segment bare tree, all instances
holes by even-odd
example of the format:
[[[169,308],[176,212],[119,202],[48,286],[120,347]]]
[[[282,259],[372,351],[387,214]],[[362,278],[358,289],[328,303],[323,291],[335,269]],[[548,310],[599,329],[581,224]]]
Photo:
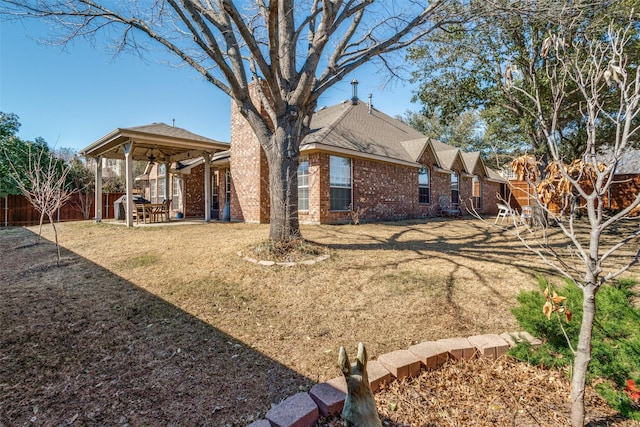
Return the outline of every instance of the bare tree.
[[[40,241],[45,214],[51,224],[54,232],[57,256],[57,265],[60,265],[61,258],[57,230],[55,225],[54,216],[60,207],[64,205],[75,192],[67,188],[67,176],[70,169],[68,165],[56,157],[47,149],[38,146],[34,149],[29,146],[28,161],[28,167],[20,174],[15,167],[12,174],[21,192],[36,210],[40,213],[39,230],[36,242]]]
[[[80,159],[76,156],[69,158],[68,164],[69,166],[68,179],[75,193],[75,197],[71,198],[70,203],[75,209],[82,213],[84,219],[87,220],[90,218],[94,195],[95,179],[92,170]]]
[[[507,89],[521,94],[528,102],[522,106],[536,119],[540,131],[545,138],[551,162],[547,169],[547,180],[536,179],[537,183],[534,198],[538,207],[544,211],[551,223],[556,224],[571,243],[566,252],[551,247],[543,242],[539,246],[530,242],[529,233],[521,233],[522,226],[510,229],[522,242],[563,276],[569,279],[583,290],[583,314],[572,374],[571,407],[571,421],[573,426],[583,426],[585,417],[584,394],[587,371],[591,357],[592,333],[596,311],[596,294],[604,283],[615,278],[639,262],[640,251],[620,265],[611,260],[612,256],[631,241],[638,238],[640,231],[635,227],[611,246],[605,246],[602,239],[604,233],[626,218],[634,208],[640,205],[640,193],[635,188],[635,198],[625,208],[615,212],[606,212],[605,200],[612,185],[617,166],[623,160],[632,141],[637,139],[640,132],[640,68],[630,61],[626,51],[634,37],[633,21],[627,28],[616,29],[612,24],[601,38],[593,38],[580,46],[566,42],[561,33],[551,34],[541,42],[541,50],[548,60],[543,74],[532,81],[531,90],[526,90],[519,84],[517,69],[511,67],[505,77]],[[581,157],[566,165],[561,155],[558,126],[569,83],[578,90],[581,97],[579,115],[586,124],[586,149]],[[566,203],[559,213],[548,208],[547,199],[551,193],[580,200],[586,216],[588,234],[577,233],[577,212]],[[538,79],[545,79],[551,90],[551,109],[545,109],[537,84]],[[603,126],[613,128],[614,140],[601,140]],[[535,162],[523,162],[521,167],[534,175],[538,173]],[[604,107],[606,97],[614,97],[618,100],[616,108]]]
[[[401,2],[390,0],[290,0],[243,2],[228,0],[183,0],[118,2],[91,0],[3,0],[5,6],[0,12],[11,17],[23,18],[30,17],[49,19],[65,32],[60,42],[65,43],[80,36],[91,39],[112,35],[116,52],[130,50],[140,53],[146,49],[138,36],[144,35],[173,54],[181,63],[189,65],[235,101],[235,105],[251,126],[265,153],[269,165],[270,210],[270,239],[287,240],[299,236],[296,189],[300,142],[309,132],[310,121],[320,95],[354,70],[375,58],[393,74],[395,69],[381,56],[399,50],[443,25],[463,19],[460,9],[443,11],[451,0],[408,0]],[[251,82],[255,82],[256,96],[250,94]]]

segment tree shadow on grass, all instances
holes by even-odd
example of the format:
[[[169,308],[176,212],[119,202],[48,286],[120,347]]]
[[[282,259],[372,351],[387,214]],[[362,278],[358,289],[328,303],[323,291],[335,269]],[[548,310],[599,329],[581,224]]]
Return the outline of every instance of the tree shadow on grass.
[[[217,329],[95,264],[68,251],[62,253],[66,264],[60,268],[43,268],[49,258],[55,265],[52,243],[48,242],[15,251],[21,239],[34,238],[28,230],[0,235],[0,323],[0,425],[205,425],[216,426],[249,424],[253,420],[264,416],[270,405],[313,385],[312,381]]]
[[[352,228],[337,226],[336,233],[344,236],[350,233],[354,233],[350,243],[328,244],[329,248],[335,250],[358,250],[365,251],[388,250],[406,252],[406,256],[389,261],[381,258],[379,266],[397,267],[401,264],[422,261],[428,262],[438,259],[450,264],[449,276],[451,280],[458,270],[463,268],[471,271],[478,282],[491,288],[495,283],[488,281],[486,275],[475,270],[468,261],[476,261],[487,265],[494,264],[499,267],[506,264],[526,274],[545,276],[557,274],[553,268],[541,262],[538,256],[513,239],[504,231],[489,230],[484,224],[467,221],[455,220],[444,221],[436,220],[422,223],[385,223],[386,226],[402,226],[401,230],[384,237],[366,234]],[[452,224],[462,224],[464,231],[455,235],[448,233]],[[563,247],[563,243],[554,243],[551,247],[557,250]],[[502,293],[497,288],[494,293],[498,296]]]

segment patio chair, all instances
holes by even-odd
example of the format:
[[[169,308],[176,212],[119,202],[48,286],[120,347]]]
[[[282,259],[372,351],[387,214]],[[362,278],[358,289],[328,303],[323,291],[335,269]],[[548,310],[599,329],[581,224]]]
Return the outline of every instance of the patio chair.
[[[172,201],[172,199],[167,199],[163,201],[163,205],[162,210],[160,213],[161,218],[164,215],[166,218],[167,222],[170,222],[170,216]],[[164,221],[162,218],[160,220]]]
[[[497,224],[500,219],[501,224],[507,217],[516,217],[516,211],[510,207],[504,204],[498,203],[497,206],[499,211],[493,224]]]
[[[444,216],[449,217],[456,217],[461,216],[461,212],[458,206],[453,205],[448,195],[441,195],[438,201],[440,208],[440,215],[444,217]]]
[[[532,207],[530,206],[523,206],[522,209],[520,216],[520,223],[523,224],[526,222],[531,223],[533,218]]]
[[[137,203],[134,205],[134,209],[133,213],[135,217],[136,221],[136,224],[139,224],[139,221],[142,217],[143,223],[145,223],[149,220],[151,220],[151,210],[147,208],[145,204],[143,203]]]

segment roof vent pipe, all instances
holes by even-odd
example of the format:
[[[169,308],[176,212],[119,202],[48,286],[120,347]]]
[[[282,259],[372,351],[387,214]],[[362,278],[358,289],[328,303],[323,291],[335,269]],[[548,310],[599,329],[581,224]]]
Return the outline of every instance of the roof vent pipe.
[[[352,95],[351,102],[352,100],[352,105],[357,105],[358,103],[358,96],[357,91],[358,81],[354,78],[355,79],[351,82],[352,86]]]
[[[372,95],[371,92],[368,96],[369,101],[368,104],[368,111],[370,115],[372,112]]]

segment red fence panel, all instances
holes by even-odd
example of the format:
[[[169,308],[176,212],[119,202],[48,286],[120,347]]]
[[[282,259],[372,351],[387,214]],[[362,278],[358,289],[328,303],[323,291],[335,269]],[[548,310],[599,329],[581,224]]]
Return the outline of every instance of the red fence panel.
[[[23,195],[10,195],[1,199],[0,222],[0,226],[22,226],[37,225],[40,220],[40,214],[29,202]],[[54,217],[54,221],[59,222],[84,220],[84,216],[78,202],[78,197],[83,197],[83,195],[73,195],[75,196],[59,209]],[[103,208],[102,219],[114,218],[114,213],[113,202],[124,194],[122,193],[103,193]],[[93,219],[95,214],[93,195],[89,200],[90,205],[88,209],[89,215],[89,219]],[[45,217],[45,224],[49,219]]]

